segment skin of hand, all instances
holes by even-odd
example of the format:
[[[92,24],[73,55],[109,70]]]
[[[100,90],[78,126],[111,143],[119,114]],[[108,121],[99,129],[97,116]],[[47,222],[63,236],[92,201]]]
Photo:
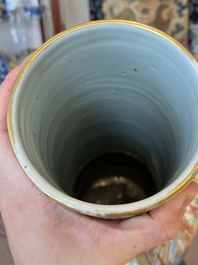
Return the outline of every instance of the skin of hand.
[[[8,103],[12,86],[21,66],[17,66],[8,76],[0,88],[0,210],[4,221],[10,247],[14,259],[15,265],[66,265],[94,265],[124,265],[131,259],[137,255],[159,245],[164,243],[174,237],[178,233],[186,207],[198,192],[198,185],[194,182],[191,183],[176,196],[159,207],[139,216],[117,221],[107,221],[78,214],[65,208],[49,198],[38,189],[28,178],[22,170],[17,161],[13,153],[8,136],[6,119]]]

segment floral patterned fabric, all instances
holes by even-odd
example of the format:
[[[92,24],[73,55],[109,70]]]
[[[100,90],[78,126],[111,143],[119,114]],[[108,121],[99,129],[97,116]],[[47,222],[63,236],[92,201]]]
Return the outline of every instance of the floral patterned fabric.
[[[190,51],[196,59],[197,61],[198,59],[198,1],[196,0],[191,0],[189,1],[190,11],[190,15],[189,32],[189,44],[190,42],[189,49]]]
[[[189,10],[188,0],[90,0],[91,20],[102,19],[119,19],[134,20],[146,24],[153,26],[165,32],[173,37],[180,42],[185,46],[187,46],[188,40],[188,32]]]

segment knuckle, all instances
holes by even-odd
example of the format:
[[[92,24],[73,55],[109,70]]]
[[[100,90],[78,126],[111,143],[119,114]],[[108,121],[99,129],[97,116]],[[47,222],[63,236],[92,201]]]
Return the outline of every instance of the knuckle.
[[[168,241],[176,237],[179,232],[180,228],[181,225],[179,224],[169,223],[171,224],[167,224],[167,225],[162,227],[163,230],[165,235],[166,241]]]

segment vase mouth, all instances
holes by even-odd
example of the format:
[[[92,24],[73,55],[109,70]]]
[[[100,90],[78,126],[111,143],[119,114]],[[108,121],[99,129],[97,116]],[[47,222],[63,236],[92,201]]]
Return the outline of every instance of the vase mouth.
[[[53,199],[71,210],[88,215],[109,219],[126,218],[130,216],[140,214],[160,205],[174,196],[192,180],[197,171],[197,152],[198,138],[195,132],[196,117],[190,121],[186,120],[193,112],[198,118],[198,108],[195,104],[198,97],[195,86],[186,88],[191,91],[188,99],[186,89],[182,83],[186,84],[190,80],[198,84],[197,64],[194,58],[183,46],[166,34],[149,26],[136,22],[117,20],[91,22],[79,25],[60,33],[45,43],[28,58],[16,80],[11,95],[8,111],[8,130],[11,143],[17,159],[25,172],[38,188]],[[58,161],[53,169],[51,165],[52,158],[56,161],[67,157],[58,141],[68,126],[62,124],[63,117],[61,113],[67,109],[68,114],[70,110],[65,108],[72,102],[81,107],[76,110],[72,120],[73,111],[68,115],[67,122],[73,126],[75,134],[70,131],[70,136],[76,134],[76,139],[72,142],[64,140],[64,145],[68,148],[66,152],[77,158],[72,161],[79,160],[78,169],[92,157],[108,152],[106,146],[115,152],[119,151],[129,153],[140,160],[149,161],[147,165],[156,176],[160,175],[158,182],[158,192],[146,198],[136,202],[117,205],[98,205],[77,199],[64,192],[59,179],[55,179],[48,176],[61,170],[65,175],[74,175],[74,170],[69,164],[70,172],[65,169],[67,165],[62,165],[60,170]],[[44,119],[51,120],[38,100],[46,98],[48,91],[41,88],[46,86],[52,95],[57,98],[58,102],[62,102],[61,96],[56,95],[51,84],[58,84],[59,94],[63,93],[61,87],[67,79],[69,98],[67,104],[62,103],[62,107],[57,110],[56,118],[45,125],[50,128],[50,133],[45,139],[46,131],[41,129]],[[75,133],[81,130],[85,142],[79,143],[81,156],[71,148],[80,136]],[[143,78],[142,85],[155,86],[158,96],[156,101],[153,88],[146,89],[140,94],[136,92],[139,83]],[[158,88],[159,83],[166,83],[168,79],[173,84],[169,92],[163,94]],[[106,81],[110,83],[115,79],[115,89],[110,84],[107,91],[102,91],[100,85],[102,81],[100,76]],[[129,114],[136,110],[141,117],[139,122],[125,114],[126,110]],[[122,44],[121,54],[127,49],[127,55],[125,59],[121,56],[110,62],[110,52],[114,59],[120,50]],[[51,105],[56,106],[54,99],[49,96],[46,100],[53,115]],[[176,71],[179,66],[179,58],[181,66],[173,80],[171,71],[165,69],[171,67]],[[73,123],[74,117],[81,115],[80,119],[86,121],[80,125]],[[66,68],[66,78],[56,76],[60,70]],[[147,146],[147,140],[140,142],[140,126],[143,137],[153,143]],[[87,112],[86,106],[99,106],[95,111]],[[173,64],[167,61],[166,57],[170,53],[173,57]],[[123,84],[127,80],[123,89],[117,93],[119,83]],[[115,103],[119,104],[118,95],[122,102],[118,110],[114,108]],[[172,175],[171,179],[161,180],[166,173]],[[93,135],[90,149],[86,143],[90,141],[88,135]],[[101,60],[100,64],[92,63],[95,59],[100,60],[101,56],[106,63]],[[142,103],[149,106],[146,112],[142,110]],[[112,127],[116,128],[112,136],[109,122],[112,122]],[[186,114],[186,107],[181,107],[184,102],[189,109],[190,114]],[[79,91],[69,88],[73,84],[79,87]],[[163,96],[167,97],[168,108],[163,102]],[[180,97],[175,85],[181,85]],[[101,51],[106,45],[108,50],[104,55]],[[131,99],[132,92],[137,94],[131,104]],[[134,138],[138,145],[134,147],[131,143]],[[43,111],[43,119],[39,118],[39,111]],[[41,162],[37,161],[42,155],[46,158]],[[99,139],[95,148],[93,143],[96,138]],[[157,42],[163,46],[158,48],[153,41]],[[132,137],[128,130],[137,132]],[[68,65],[62,61],[67,61],[73,71],[68,69]],[[60,133],[51,127],[57,128],[61,126]],[[60,150],[58,155],[54,155],[55,149]],[[180,111],[185,118],[178,118]],[[73,54],[80,59],[76,63]],[[149,74],[152,74],[152,80],[148,82]],[[33,88],[31,93],[27,91],[27,87]],[[122,141],[123,150],[117,142]],[[146,122],[149,117],[152,127]],[[120,43],[114,47],[115,39]],[[81,98],[76,95],[82,90]],[[98,70],[90,72],[93,66]],[[88,76],[94,76],[88,83]],[[86,98],[85,103],[81,102],[82,97]],[[135,65],[128,67],[132,60]],[[84,62],[84,67],[79,66],[80,62]],[[119,131],[124,125],[124,133]],[[181,144],[187,139],[183,149]],[[134,89],[130,91],[131,81]],[[136,49],[139,40],[140,49]],[[95,89],[92,95],[91,85]],[[145,52],[141,58],[140,54],[141,51]],[[99,133],[102,126],[104,133]],[[84,57],[83,53],[87,54],[86,61]],[[83,127],[85,122],[89,128]],[[80,45],[76,42],[81,38]],[[36,138],[42,139],[46,146],[42,142]],[[129,118],[130,124],[125,123]],[[178,81],[181,74],[182,81]],[[69,51],[65,46],[71,47]],[[118,120],[112,121],[116,116]],[[153,134],[156,139],[151,139]],[[38,89],[34,85],[38,83]],[[162,84],[164,91],[166,86]],[[178,96],[180,100],[174,100]],[[157,129],[153,131],[152,126]],[[101,103],[105,98],[106,102]],[[29,100],[34,97],[34,101]],[[162,106],[155,102],[160,102]],[[152,114],[148,112],[152,109]],[[143,151],[138,151],[141,147]],[[159,169],[155,164],[159,164]],[[137,103],[139,99],[141,103]],[[35,111],[35,115],[31,114]]]

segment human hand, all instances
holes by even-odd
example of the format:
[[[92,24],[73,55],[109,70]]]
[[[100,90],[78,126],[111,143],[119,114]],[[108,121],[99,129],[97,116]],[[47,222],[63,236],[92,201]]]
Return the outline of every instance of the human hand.
[[[16,265],[61,265],[65,264],[74,265],[100,265],[123,265],[135,256],[167,241],[176,235],[180,227],[185,210],[188,205],[198,192],[198,184],[192,183],[175,197],[161,206],[137,217],[134,217],[119,221],[107,221],[81,215],[65,208],[49,198],[40,191],[26,176],[19,165],[13,153],[8,136],[6,119],[8,102],[12,86],[21,66],[19,66],[8,75],[5,81],[0,88],[0,208],[6,229],[11,251]]]

